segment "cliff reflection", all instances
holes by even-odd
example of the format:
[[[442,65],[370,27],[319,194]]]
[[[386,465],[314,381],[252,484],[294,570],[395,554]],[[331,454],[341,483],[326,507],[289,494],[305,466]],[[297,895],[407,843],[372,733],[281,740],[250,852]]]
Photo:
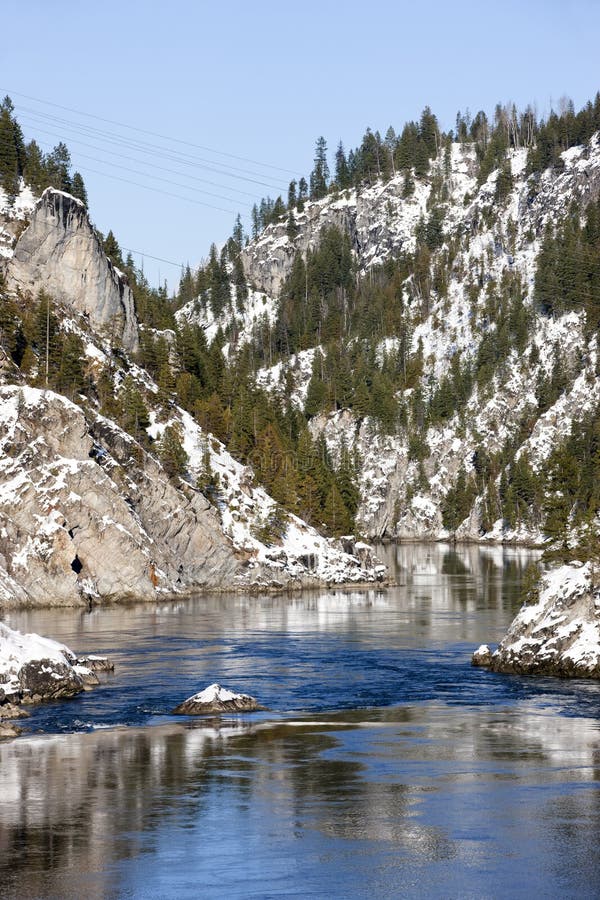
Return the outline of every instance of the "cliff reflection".
[[[269,864],[282,856],[299,862],[317,836],[320,852],[338,872],[338,884],[349,877],[348,852],[374,857],[373,879],[384,863],[400,875],[434,861],[449,878],[474,864],[471,845],[485,839],[479,850],[492,853],[490,826],[499,844],[519,832],[523,845],[515,855],[525,857],[532,842],[547,849],[549,865],[559,874],[557,859],[566,836],[585,822],[586,877],[600,887],[592,868],[600,862],[600,808],[592,799],[600,765],[597,725],[589,720],[560,717],[525,704],[508,710],[456,710],[442,706],[392,708],[295,721],[164,726],[21,740],[0,747],[0,875],[8,897],[126,897],[128,878],[136,881],[154,867],[169,884],[169,861],[178,854],[177,891],[153,894],[149,887],[145,896],[191,896],[216,878],[249,879],[246,896],[254,895],[247,871],[252,847],[262,856],[262,884],[270,884]],[[524,808],[523,788],[530,792]]]

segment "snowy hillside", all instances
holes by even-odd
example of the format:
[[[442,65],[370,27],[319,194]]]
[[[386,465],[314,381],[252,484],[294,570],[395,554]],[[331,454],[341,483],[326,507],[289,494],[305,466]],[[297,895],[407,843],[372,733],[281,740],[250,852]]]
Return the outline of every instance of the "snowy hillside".
[[[411,352],[422,359],[425,400],[451,371],[453,362],[475,363],[485,341],[492,342],[497,326],[494,316],[495,295],[507,278],[521,290],[524,311],[531,318],[525,347],[511,350],[508,362],[489,384],[475,384],[467,405],[446,422],[429,426],[422,439],[428,450],[422,459],[410,459],[410,428],[393,435],[382,433],[375,422],[344,409],[312,418],[310,425],[313,435],[323,434],[335,459],[343,445],[357,448],[361,459],[359,526],[367,536],[425,537],[442,538],[449,534],[442,521],[442,506],[460,471],[472,476],[474,453],[483,446],[492,455],[516,438],[515,460],[524,455],[535,473],[576,424],[594,411],[600,398],[597,370],[597,339],[585,328],[585,317],[577,310],[551,316],[541,314],[534,298],[535,273],[546,228],[565,220],[573,203],[581,213],[600,194],[600,142],[597,134],[586,144],[563,152],[560,165],[531,178],[526,172],[527,150],[521,149],[507,151],[512,185],[500,202],[497,191],[500,170],[496,169],[478,186],[473,145],[452,144],[450,154],[439,153],[426,177],[417,179],[411,197],[404,198],[402,174],[358,192],[354,189],[305,204],[304,212],[294,215],[299,230],[294,240],[288,236],[285,221],[271,225],[242,252],[249,283],[275,296],[291,271],[295,255],[314,251],[326,226],[335,225],[349,234],[355,258],[363,276],[400,252],[414,253],[416,228],[432,207],[432,192],[443,186],[443,244],[432,253],[432,267],[452,254],[444,293],[433,290],[424,304],[409,277],[405,284],[403,298],[411,323]],[[257,372],[257,383],[300,407],[305,402],[314,348]],[[456,529],[458,538],[541,542],[545,536],[527,522],[510,528],[501,516],[482,527],[482,496],[472,498],[471,512]],[[545,378],[550,380],[559,352],[566,383],[549,408],[540,410],[536,387]],[[380,342],[380,358],[398,348],[399,338],[392,332]],[[410,408],[412,387],[397,396],[400,403]]]

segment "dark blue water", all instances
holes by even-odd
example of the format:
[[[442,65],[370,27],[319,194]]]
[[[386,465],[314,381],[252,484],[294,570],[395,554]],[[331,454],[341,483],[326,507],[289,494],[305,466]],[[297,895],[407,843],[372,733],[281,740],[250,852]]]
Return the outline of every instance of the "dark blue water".
[[[47,897],[459,897],[600,896],[600,684],[500,676],[470,667],[470,655],[479,642],[499,640],[517,610],[526,553],[413,546],[386,550],[401,585],[388,591],[325,592],[288,598],[211,597],[154,607],[140,605],[91,611],[41,611],[9,615],[9,625],[54,636],[80,653],[107,653],[117,667],[101,686],[70,701],[39,707],[28,722],[29,735],[0,748],[0,896]],[[173,706],[214,680],[256,696],[270,711],[248,716],[206,720],[170,716]]]

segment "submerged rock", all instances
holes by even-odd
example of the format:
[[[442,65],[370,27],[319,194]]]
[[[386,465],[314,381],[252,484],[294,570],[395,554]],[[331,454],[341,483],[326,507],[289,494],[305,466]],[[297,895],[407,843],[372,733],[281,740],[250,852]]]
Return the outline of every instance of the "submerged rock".
[[[248,695],[233,693],[215,682],[202,691],[185,700],[173,710],[171,714],[182,715],[194,715],[211,714],[225,712],[249,712],[265,709],[260,706],[255,698]]]
[[[593,563],[573,563],[550,570],[542,578],[537,602],[524,605],[512,623],[506,635],[493,654],[484,644],[473,655],[473,664],[487,666],[494,672],[549,675],[563,677],[600,678],[600,574]]]

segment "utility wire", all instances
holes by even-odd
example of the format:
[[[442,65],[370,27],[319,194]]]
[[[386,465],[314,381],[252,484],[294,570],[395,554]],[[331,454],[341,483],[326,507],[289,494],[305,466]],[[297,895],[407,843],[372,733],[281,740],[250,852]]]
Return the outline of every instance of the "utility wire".
[[[165,135],[110,119],[45,100],[29,95],[3,88],[0,92],[13,96],[22,97],[28,100],[32,100],[45,106],[49,106],[109,124],[154,137],[192,147],[218,155],[257,165],[263,168],[268,168],[295,175],[293,171],[281,167],[240,156],[181,139]]]
[[[151,173],[142,172],[136,169],[108,160],[99,159],[84,153],[79,153],[78,157],[84,159],[90,160],[94,162],[113,167],[135,174],[185,189],[228,202],[234,203],[239,202],[234,198],[228,197],[185,184],[167,179]]]
[[[237,193],[246,197],[255,198],[256,194],[248,191],[244,191],[238,188],[232,187],[186,173],[171,169],[167,167],[112,150],[106,150],[103,148],[77,139],[69,138],[69,144],[74,143],[100,152],[109,155],[114,156],[134,162],[139,163],[145,166],[176,175],[201,183],[221,188],[231,193]],[[49,131],[36,125],[36,131],[52,137],[62,137],[54,132]],[[235,198],[226,198],[236,202]],[[46,143],[44,142],[38,141],[38,143]]]
[[[76,122],[26,107],[19,108],[27,114],[71,130],[91,136],[97,137],[138,149],[142,149],[146,152],[171,154],[176,159],[183,161],[187,164],[207,163],[211,165],[220,165],[226,170],[249,174],[261,178],[270,178],[268,174],[253,171],[243,167],[236,166],[216,160],[208,160],[170,147],[166,147],[153,143],[102,129],[83,123]]]
[[[142,184],[125,178],[96,170],[89,167],[80,167],[82,172],[88,172],[142,188],[149,191],[171,197],[218,211],[232,215],[236,214],[236,210],[222,208],[193,198],[183,196],[151,186]]]
[[[280,183],[269,182],[252,177],[256,175],[260,178],[269,177],[237,167],[228,167],[231,171],[221,168],[215,168],[215,164],[222,165],[218,161],[208,160],[183,154],[178,151],[117,135],[84,125],[75,124],[41,113],[27,111],[26,115],[34,115],[34,122],[26,122],[30,127],[39,128],[39,124],[35,119],[41,117],[44,124],[60,126],[61,132],[68,131],[73,131],[77,134],[102,140],[102,141],[139,152],[159,156],[182,165],[204,169],[226,177],[257,184],[280,191],[284,190],[284,186]],[[61,136],[64,140],[65,136],[63,132]]]
[[[178,263],[159,257],[153,255],[145,252],[121,246],[121,249],[126,251],[129,253],[136,254],[140,256],[165,263],[175,267],[182,270],[186,266],[182,263]]]

